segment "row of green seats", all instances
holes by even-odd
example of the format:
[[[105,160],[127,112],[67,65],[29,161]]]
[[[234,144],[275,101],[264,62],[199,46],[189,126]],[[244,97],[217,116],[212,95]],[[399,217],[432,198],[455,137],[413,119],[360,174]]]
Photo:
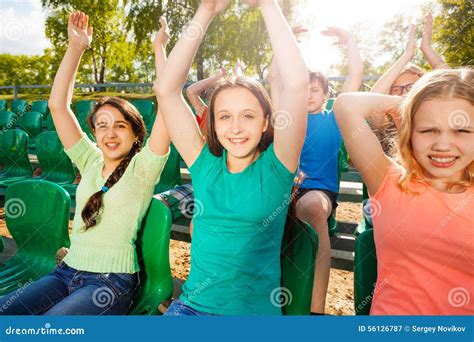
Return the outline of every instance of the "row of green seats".
[[[42,172],[38,178],[56,183],[64,187],[74,199],[77,185],[73,183],[76,177],[76,172],[71,161],[64,151],[63,146],[56,132],[42,132],[36,138],[36,153]],[[33,168],[28,155],[29,136],[21,130],[13,129],[0,134],[0,163],[3,167],[0,173],[0,188],[6,188],[17,181],[31,178],[33,174]],[[160,193],[181,184],[181,180],[179,162],[179,154],[173,145],[170,146],[170,155],[164,169],[159,182],[155,188],[155,193]]]
[[[0,297],[21,287],[28,282],[36,280],[52,271],[55,265],[55,255],[58,249],[70,245],[68,225],[69,220],[70,200],[68,193],[58,185],[47,181],[37,180],[26,180],[11,185],[6,192],[6,209],[10,214],[6,214],[6,224],[18,247],[16,254],[0,267]],[[138,234],[136,245],[140,268],[141,285],[137,293],[130,313],[137,315],[151,315],[158,314],[158,304],[171,298],[173,291],[173,283],[169,259],[169,244],[171,232],[171,213],[167,206],[154,197],[142,222],[142,227]],[[281,298],[274,298],[275,306],[280,304],[285,315],[308,315],[310,310],[314,269],[313,261],[317,251],[317,238],[312,228],[298,222],[294,236],[283,239],[281,256],[282,272],[282,281]]]

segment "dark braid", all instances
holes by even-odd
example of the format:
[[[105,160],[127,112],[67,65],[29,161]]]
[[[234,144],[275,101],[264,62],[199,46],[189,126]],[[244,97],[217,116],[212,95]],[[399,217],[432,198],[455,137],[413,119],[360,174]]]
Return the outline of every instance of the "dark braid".
[[[109,189],[119,181],[123,175],[133,157],[142,149],[146,134],[145,125],[141,116],[136,108],[132,104],[125,100],[113,97],[107,97],[99,100],[93,111],[87,118],[87,122],[90,128],[94,130],[94,115],[100,108],[106,105],[112,106],[121,112],[124,117],[131,125],[137,140],[133,145],[127,156],[123,159],[108,178],[104,186]],[[101,189],[90,197],[82,211],[81,216],[85,224],[86,230],[96,225],[98,217],[99,217],[103,208],[103,204],[102,200],[104,193]]]
[[[83,209],[81,215],[83,220],[85,224],[86,230],[96,225],[97,223],[97,219],[100,215],[103,205],[102,200],[104,193],[101,189],[91,196],[86,204]],[[134,155],[138,153],[141,149],[141,145],[137,141],[132,147],[129,153],[120,163],[113,172],[108,178],[104,186],[109,189],[119,181],[128,166]]]

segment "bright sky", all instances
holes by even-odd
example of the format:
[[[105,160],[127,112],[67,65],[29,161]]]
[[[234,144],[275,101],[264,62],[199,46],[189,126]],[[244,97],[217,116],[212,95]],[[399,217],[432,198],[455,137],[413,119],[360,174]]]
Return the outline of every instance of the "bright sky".
[[[383,24],[396,14],[401,13],[415,19],[420,19],[420,9],[422,4],[434,0],[393,0],[389,1],[371,0],[307,0],[307,5],[297,10],[298,23],[306,25],[311,31],[301,37],[301,47],[309,67],[318,69],[324,72],[328,71],[331,64],[337,64],[340,60],[340,53],[338,48],[332,45],[332,38],[321,36],[320,31],[329,26],[339,26],[345,28],[349,28],[359,23],[363,23],[362,31],[364,39],[369,39],[380,30]],[[44,49],[51,46],[44,33],[44,26],[46,14],[41,7],[40,0],[0,0],[0,53],[25,54],[31,55],[36,54],[42,54]],[[384,60],[379,60],[380,65]]]

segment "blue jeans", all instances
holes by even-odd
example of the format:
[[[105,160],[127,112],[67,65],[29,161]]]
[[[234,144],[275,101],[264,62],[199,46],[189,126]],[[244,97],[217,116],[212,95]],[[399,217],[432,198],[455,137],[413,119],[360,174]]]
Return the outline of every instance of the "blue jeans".
[[[131,306],[135,293],[139,285],[138,273],[133,274],[121,273],[95,273],[75,270],[62,262],[53,272],[0,298],[0,315],[118,315],[125,314]]]
[[[199,311],[183,303],[180,299],[175,299],[164,314],[164,316],[201,316],[199,315],[206,316],[216,316],[216,314],[215,314]]]

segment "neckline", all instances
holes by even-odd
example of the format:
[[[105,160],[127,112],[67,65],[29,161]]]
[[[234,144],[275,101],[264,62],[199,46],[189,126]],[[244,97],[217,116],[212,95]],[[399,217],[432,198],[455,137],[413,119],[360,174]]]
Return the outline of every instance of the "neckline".
[[[223,164],[224,170],[227,174],[232,175],[239,175],[243,174],[259,160],[265,151],[260,152],[260,153],[257,159],[256,159],[241,171],[239,172],[234,173],[230,172],[227,166],[227,153],[226,149],[223,149]],[[271,147],[271,144],[267,149]]]

